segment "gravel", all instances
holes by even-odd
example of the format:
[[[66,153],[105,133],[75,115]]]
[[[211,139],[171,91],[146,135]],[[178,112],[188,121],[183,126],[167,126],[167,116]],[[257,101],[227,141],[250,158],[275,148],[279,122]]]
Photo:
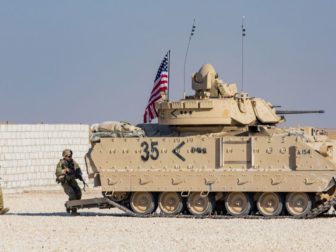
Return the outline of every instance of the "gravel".
[[[163,218],[143,218],[125,217],[123,213],[115,209],[104,210],[94,209],[88,209],[80,210],[81,216],[72,217],[67,215],[64,208],[65,194],[60,191],[55,192],[40,192],[5,195],[5,205],[11,208],[9,214],[0,216],[0,251],[95,251],[149,251],[153,250],[160,251],[243,251],[258,251],[262,250],[283,251],[310,251],[335,250],[336,241],[336,217],[322,217],[310,220],[277,219],[279,220],[237,219],[185,219]],[[85,198],[100,196],[99,190],[85,193]]]

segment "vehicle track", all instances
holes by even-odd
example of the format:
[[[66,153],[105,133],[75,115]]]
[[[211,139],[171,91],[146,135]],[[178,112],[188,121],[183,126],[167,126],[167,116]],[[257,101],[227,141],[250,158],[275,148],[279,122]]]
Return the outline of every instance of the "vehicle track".
[[[127,206],[116,202],[104,196],[103,201],[107,204],[101,203],[95,206],[91,204],[90,206],[83,204],[73,205],[72,207],[77,209],[82,208],[93,208],[91,207],[106,208],[115,207],[119,209],[124,212],[128,216],[132,217],[145,218],[155,218],[159,217],[170,218],[176,218],[199,219],[311,219],[320,216],[328,211],[332,207],[336,205],[336,198],[334,197],[329,200],[322,203],[318,205],[306,214],[302,216],[294,216],[286,215],[274,216],[252,215],[237,216],[225,215],[221,212],[215,212],[209,215],[203,215],[201,216],[186,214],[185,213],[176,215],[165,215],[161,213],[156,213],[145,215],[138,214],[134,212]],[[322,215],[331,217],[335,215]],[[67,201],[66,205],[70,203]]]

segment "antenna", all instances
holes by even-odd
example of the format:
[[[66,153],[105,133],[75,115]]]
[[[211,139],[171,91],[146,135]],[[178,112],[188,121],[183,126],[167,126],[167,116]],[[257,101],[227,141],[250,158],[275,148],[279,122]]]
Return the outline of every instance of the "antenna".
[[[241,24],[242,32],[242,62],[241,69],[242,67],[241,71],[243,72],[241,72],[242,76],[241,77],[241,82],[242,84],[241,91],[245,90],[244,89],[244,39],[246,35],[245,22],[245,16],[243,16],[242,19],[242,26]]]
[[[189,38],[188,44],[185,57],[184,64],[184,83],[183,94],[183,98],[184,100],[186,96],[185,85],[185,77],[186,67],[187,57],[188,53],[191,40],[191,39],[194,34],[196,26],[195,25],[195,17],[193,20],[193,23],[191,31]]]

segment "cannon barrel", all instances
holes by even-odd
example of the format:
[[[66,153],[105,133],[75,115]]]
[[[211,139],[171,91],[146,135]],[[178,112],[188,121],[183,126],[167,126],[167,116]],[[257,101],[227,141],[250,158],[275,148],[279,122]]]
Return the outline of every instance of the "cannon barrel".
[[[276,114],[280,115],[289,114],[304,114],[319,113],[323,113],[326,111],[322,110],[276,110]]]

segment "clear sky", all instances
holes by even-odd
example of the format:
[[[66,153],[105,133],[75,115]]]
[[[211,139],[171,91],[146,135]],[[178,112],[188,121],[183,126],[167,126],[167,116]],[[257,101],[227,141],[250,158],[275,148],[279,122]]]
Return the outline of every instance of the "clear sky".
[[[336,1],[331,0],[311,1],[307,0],[257,1],[210,1],[149,1],[75,0],[69,1],[21,0],[0,1],[0,121],[8,121],[12,123],[92,123],[109,120],[123,120],[135,123],[141,121],[157,69],[166,51],[171,49],[171,99],[181,99],[183,92],[183,70],[184,58],[193,18],[196,18],[196,31],[191,43],[186,71],[187,81],[187,93],[191,94],[190,76],[205,63],[212,63],[224,81],[241,83],[241,18],[245,15],[247,32],[244,90],[252,96],[260,96],[275,105],[282,105],[282,109],[324,109],[326,114],[287,116],[287,125],[309,125],[321,127],[336,127],[336,108],[335,104],[336,88]]]

